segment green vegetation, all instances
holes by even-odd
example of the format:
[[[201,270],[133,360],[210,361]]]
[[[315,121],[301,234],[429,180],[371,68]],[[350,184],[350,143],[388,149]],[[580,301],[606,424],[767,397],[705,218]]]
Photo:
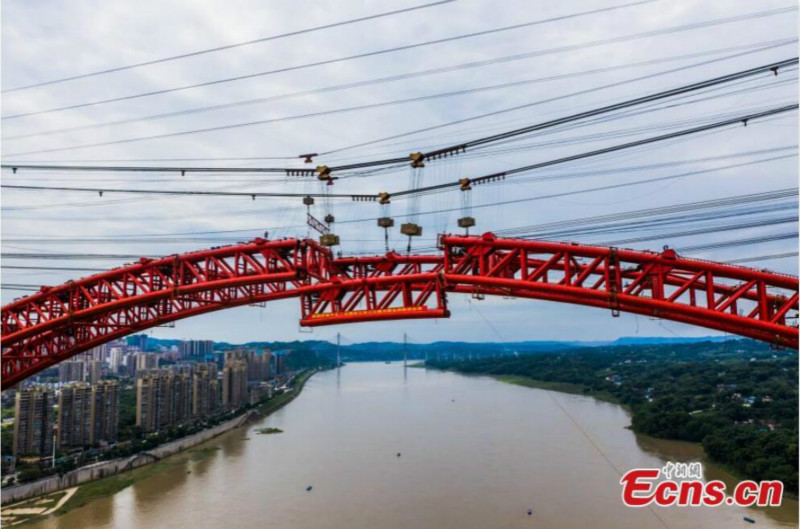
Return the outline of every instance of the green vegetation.
[[[193,461],[197,461],[211,456],[222,448],[219,446],[212,446],[210,447],[197,448],[188,450],[188,453]]]
[[[278,428],[268,427],[264,427],[266,428],[261,428],[256,430],[256,433],[261,434],[272,434],[283,433],[283,430],[282,430]]]
[[[255,409],[263,416],[268,415],[279,409],[289,403],[301,392],[306,381],[318,370],[312,369],[297,375],[291,384],[291,391],[282,392],[277,390],[271,398],[262,404],[258,405]]]
[[[112,495],[126,488],[139,480],[147,478],[183,464],[186,459],[180,458],[161,461],[134,469],[129,471],[86,483],[79,486],[77,491],[62,507],[55,511],[56,516],[63,514],[75,508],[83,506],[96,499]]]
[[[120,440],[126,440],[135,437],[134,431],[136,420],[136,390],[132,385],[120,387],[119,416],[119,430]]]
[[[573,394],[580,394],[582,395],[586,393],[585,388],[579,385],[566,382],[545,381],[533,379],[525,376],[509,375],[499,375],[494,377],[498,380],[504,382],[522,386]],[[618,399],[608,392],[594,391],[591,395],[597,399],[619,404]]]
[[[781,479],[789,492],[798,492],[798,352],[791,350],[774,351],[765,345],[747,340],[733,340],[729,342],[709,342],[675,345],[650,345],[579,348],[560,352],[460,361],[431,360],[427,364],[431,367],[469,373],[493,375],[508,382],[572,393],[580,393],[620,403],[632,411],[632,429],[656,437],[701,443],[710,458],[742,476],[753,479]]]
[[[13,425],[9,425],[7,426],[3,426],[0,435],[0,442],[1,446],[0,451],[4,454],[11,454],[13,450],[13,431],[14,433]]]

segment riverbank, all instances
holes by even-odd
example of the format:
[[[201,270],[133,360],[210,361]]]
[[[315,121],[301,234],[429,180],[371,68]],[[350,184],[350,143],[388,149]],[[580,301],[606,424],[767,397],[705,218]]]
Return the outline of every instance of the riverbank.
[[[229,432],[248,422],[255,416],[263,418],[287,405],[299,395],[308,379],[319,371],[315,369],[300,374],[292,380],[289,390],[272,398],[251,410],[213,428],[161,445],[146,453],[93,465],[69,472],[62,477],[54,476],[39,481],[3,489],[3,512],[39,502],[69,487],[77,487],[76,492],[65,502],[56,509],[44,511],[39,515],[29,516],[8,522],[4,512],[2,525],[19,525],[39,520],[52,515],[59,516],[96,499],[112,495],[132,485],[136,482],[185,463],[189,459],[196,461],[214,455],[215,447],[193,448]],[[29,492],[20,489],[27,488]]]
[[[560,382],[544,381],[517,375],[494,375],[490,377],[501,382],[527,387],[590,397],[600,401],[611,403],[621,407],[632,413],[630,407],[620,402],[617,398],[610,394],[602,392],[592,391],[580,385]],[[627,428],[634,431],[639,438],[649,441],[678,443],[690,448],[696,455],[692,460],[701,460],[706,468],[712,464],[715,468],[711,472],[724,481],[732,483],[747,479],[729,466],[711,459],[703,448],[702,443],[665,438],[654,437],[637,431],[631,426]],[[799,496],[784,490],[784,497],[793,500],[797,500]]]
[[[628,407],[623,404],[615,397],[609,393],[603,392],[592,391],[580,385],[563,382],[544,381],[517,375],[497,375],[491,377],[499,381],[511,384],[534,388],[579,395],[588,396],[603,401],[612,403],[623,407],[627,409]]]

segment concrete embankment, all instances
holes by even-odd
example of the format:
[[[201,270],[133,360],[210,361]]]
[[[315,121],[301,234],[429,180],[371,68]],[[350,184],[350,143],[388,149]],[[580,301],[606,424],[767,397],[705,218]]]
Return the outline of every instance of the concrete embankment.
[[[21,501],[79,485],[87,482],[106,477],[151,463],[201,443],[239,426],[245,423],[250,417],[259,415],[254,411],[250,411],[206,430],[160,445],[146,452],[142,452],[132,456],[105,461],[82,467],[66,473],[62,476],[52,476],[32,482],[9,487],[3,487],[1,493],[3,505]]]

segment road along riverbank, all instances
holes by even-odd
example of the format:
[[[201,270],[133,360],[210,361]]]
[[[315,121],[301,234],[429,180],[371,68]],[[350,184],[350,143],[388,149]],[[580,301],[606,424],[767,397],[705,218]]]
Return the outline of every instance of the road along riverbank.
[[[51,476],[39,480],[2,489],[3,523],[15,523],[15,515],[6,516],[6,511],[10,512],[31,502],[30,500],[49,495],[62,490],[78,487],[77,491],[63,504],[56,509],[48,509],[40,514],[61,514],[86,503],[97,497],[112,494],[134,483],[137,478],[152,475],[153,471],[143,472],[132,472],[141,467],[151,465],[155,471],[160,467],[170,466],[171,462],[165,459],[183,452],[243,425],[257,418],[266,416],[285,406],[297,397],[301,392],[305,383],[318,370],[310,370],[300,374],[292,380],[287,391],[268,400],[245,413],[213,427],[179,439],[165,443],[148,451],[122,458],[100,462],[70,471],[61,476]],[[204,456],[204,451],[200,451],[192,457]]]

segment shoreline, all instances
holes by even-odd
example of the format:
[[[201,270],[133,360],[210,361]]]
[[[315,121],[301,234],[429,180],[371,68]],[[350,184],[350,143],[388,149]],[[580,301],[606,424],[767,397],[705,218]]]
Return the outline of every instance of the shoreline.
[[[567,383],[543,381],[520,375],[480,375],[489,377],[500,382],[519,386],[587,397],[603,402],[619,406],[631,414],[631,408],[609,394],[594,392],[585,392],[583,386]],[[679,443],[691,447],[699,452],[704,467],[711,466],[713,471],[727,474],[732,478],[740,481],[746,479],[724,464],[711,460],[700,442],[695,442],[676,439],[655,437],[635,430],[630,426],[625,427],[639,438],[657,442]],[[798,496],[784,490],[783,498],[798,501]],[[466,375],[457,371],[452,372]]]
[[[181,448],[161,458],[152,460],[140,465],[85,481],[76,486],[77,491],[66,501],[56,509],[15,522],[8,523],[8,525],[22,526],[32,522],[38,522],[53,516],[59,516],[84,505],[96,499],[112,495],[140,481],[167,469],[184,463],[190,459],[195,461],[212,455],[217,448],[197,448],[233,431],[246,424],[257,414],[257,419],[263,419],[292,402],[302,391],[306,382],[320,369],[312,369],[299,375],[292,381],[291,390],[268,401],[256,406],[243,414],[228,421],[231,425],[211,436]],[[70,487],[62,487],[43,494],[39,494],[2,505],[3,510],[9,509],[36,502],[54,495],[61,494]],[[198,435],[209,430],[205,430],[193,435]],[[176,441],[187,440],[183,438]]]

